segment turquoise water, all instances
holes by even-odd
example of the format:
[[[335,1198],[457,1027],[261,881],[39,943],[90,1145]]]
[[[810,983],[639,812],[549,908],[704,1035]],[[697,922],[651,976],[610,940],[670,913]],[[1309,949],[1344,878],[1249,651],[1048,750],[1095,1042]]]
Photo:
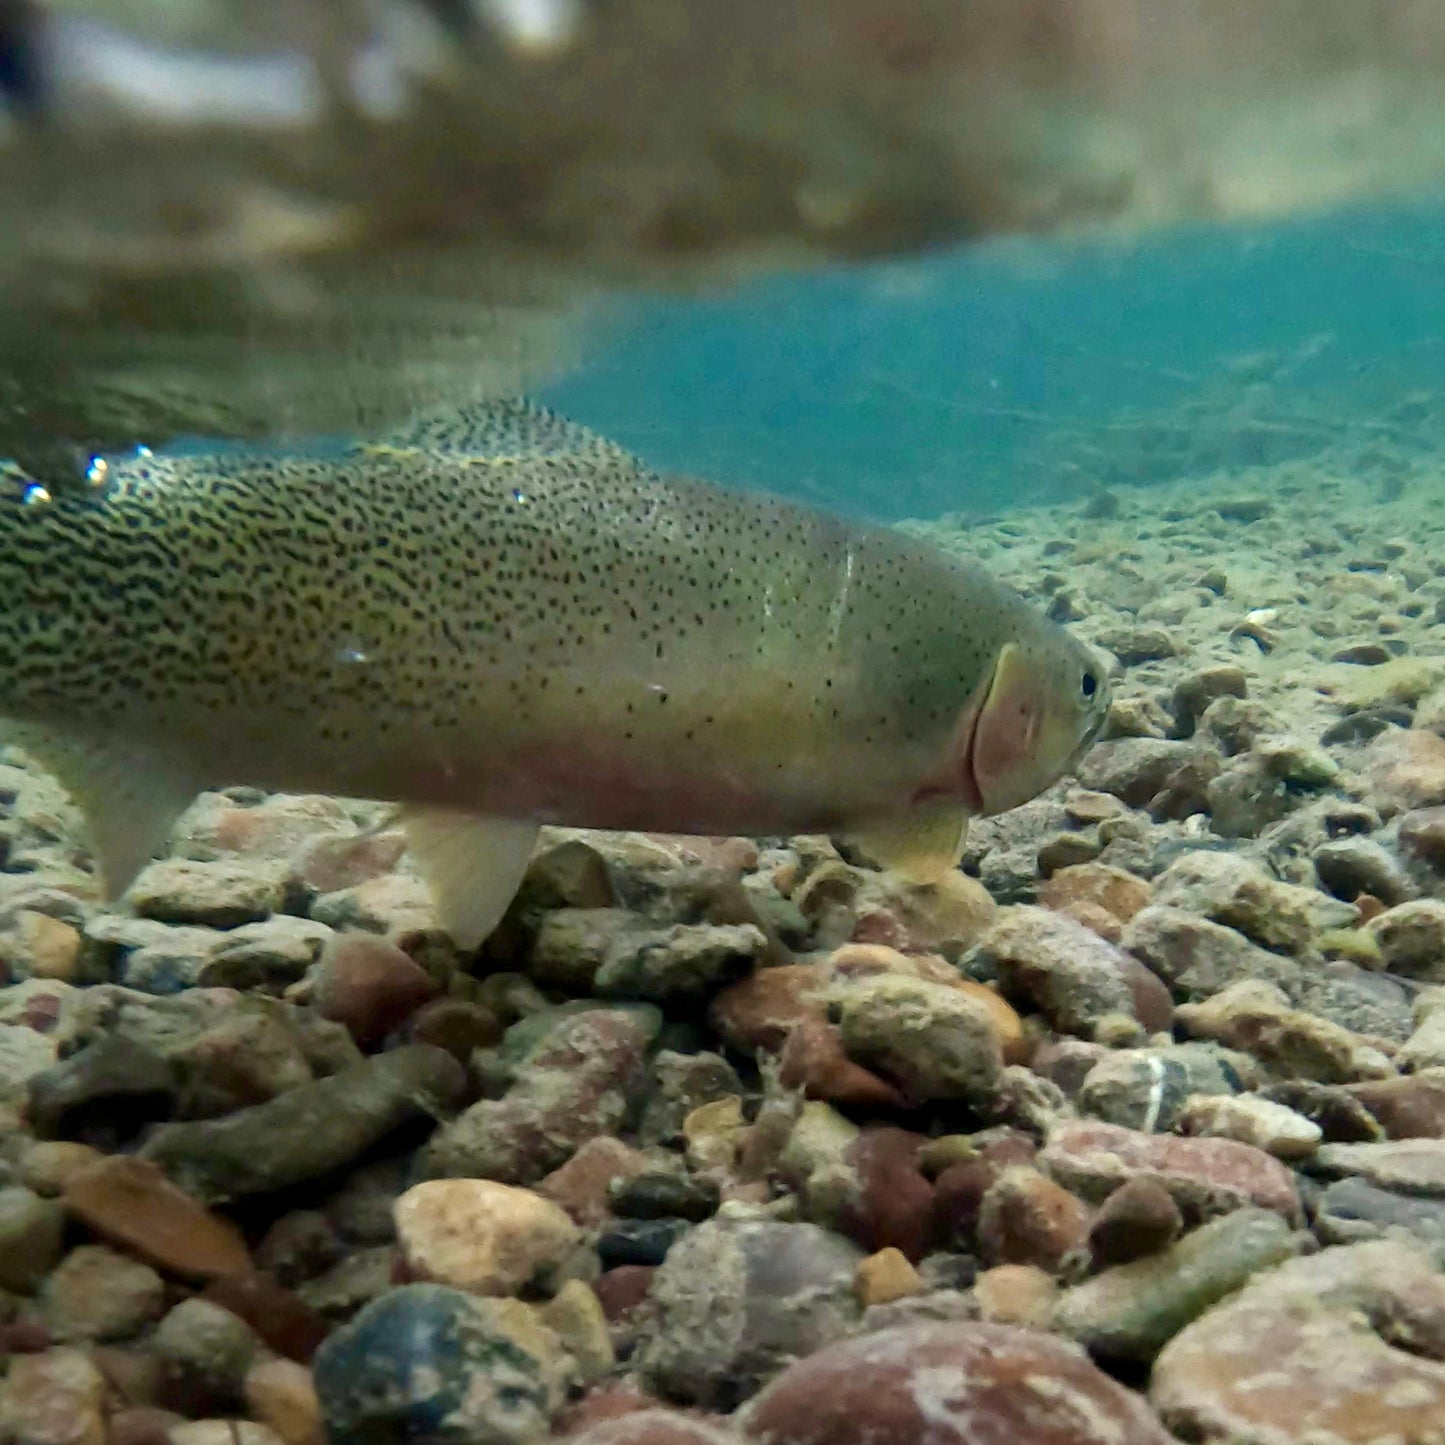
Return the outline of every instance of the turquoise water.
[[[1366,470],[1433,453],[1445,437],[1445,205],[1433,202],[1254,229],[1196,229],[1140,242],[1004,243],[893,264],[776,279],[714,299],[640,302],[618,336],[541,399],[637,451],[653,463],[884,518],[976,510],[1302,457],[1344,447],[1356,449]]]

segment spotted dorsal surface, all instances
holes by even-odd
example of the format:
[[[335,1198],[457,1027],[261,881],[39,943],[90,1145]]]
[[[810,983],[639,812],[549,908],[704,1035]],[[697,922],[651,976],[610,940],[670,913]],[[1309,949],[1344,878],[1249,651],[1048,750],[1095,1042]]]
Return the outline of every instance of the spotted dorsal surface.
[[[421,416],[371,445],[440,456],[469,456],[498,462],[530,460],[545,457],[566,457],[583,464],[604,465],[626,464],[640,468],[641,464],[620,446],[526,398],[484,402],[475,406]]]

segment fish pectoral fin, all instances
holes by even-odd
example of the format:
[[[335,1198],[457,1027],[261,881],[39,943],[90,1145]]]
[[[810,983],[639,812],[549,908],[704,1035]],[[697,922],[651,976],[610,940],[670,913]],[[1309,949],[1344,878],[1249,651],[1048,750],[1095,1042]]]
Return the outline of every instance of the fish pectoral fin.
[[[400,810],[400,820],[411,852],[432,892],[441,925],[460,947],[469,950],[479,947],[497,926],[517,891],[535,847],[541,825],[531,822],[483,816],[455,810],[407,805]]]
[[[110,741],[103,744],[62,732],[5,723],[0,734],[29,753],[57,779],[83,813],[89,833],[91,848],[106,900],[114,901],[124,894],[143,867],[163,849],[178,818],[205,785],[173,757],[138,744]]]
[[[883,867],[898,874],[910,883],[921,885],[935,883],[957,866],[962,856],[971,815],[967,808],[955,800],[920,806],[897,818],[881,820],[850,830],[849,837],[866,854]]]

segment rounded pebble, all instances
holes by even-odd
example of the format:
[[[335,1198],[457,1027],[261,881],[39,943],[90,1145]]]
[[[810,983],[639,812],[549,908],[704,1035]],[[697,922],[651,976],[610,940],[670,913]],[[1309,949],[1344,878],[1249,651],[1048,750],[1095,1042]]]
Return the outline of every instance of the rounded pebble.
[[[415,1280],[440,1283],[482,1294],[509,1295],[530,1288],[552,1291],[559,1281],[559,1274],[580,1243],[581,1233],[563,1209],[534,1191],[485,1180],[453,1179],[429,1181],[415,1186],[397,1199],[394,1210],[398,1239],[408,1271]]]
[[[392,1290],[366,1307],[322,1346],[313,1364],[315,1386],[329,1438],[340,1441],[405,1440],[411,1445],[457,1445],[479,1438],[491,1445],[531,1445],[545,1437],[558,1400],[558,1386],[542,1332],[503,1309],[504,1303],[436,1285],[414,1284]]]
[[[970,1445],[983,1441],[1027,1442],[1031,1445],[1171,1445],[1169,1438],[1143,1401],[1099,1371],[1074,1349],[1050,1335],[1000,1325],[957,1323],[895,1327],[836,1345],[788,1368],[742,1412],[740,1423],[748,1439],[766,1445]]]

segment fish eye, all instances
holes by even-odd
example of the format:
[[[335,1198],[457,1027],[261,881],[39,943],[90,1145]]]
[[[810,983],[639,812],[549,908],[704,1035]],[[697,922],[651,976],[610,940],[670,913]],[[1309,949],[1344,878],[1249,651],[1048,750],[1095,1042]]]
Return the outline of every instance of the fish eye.
[[[1087,699],[1091,699],[1096,695],[1098,688],[1098,681],[1094,671],[1086,671],[1082,674],[1081,683],[1082,695]]]

